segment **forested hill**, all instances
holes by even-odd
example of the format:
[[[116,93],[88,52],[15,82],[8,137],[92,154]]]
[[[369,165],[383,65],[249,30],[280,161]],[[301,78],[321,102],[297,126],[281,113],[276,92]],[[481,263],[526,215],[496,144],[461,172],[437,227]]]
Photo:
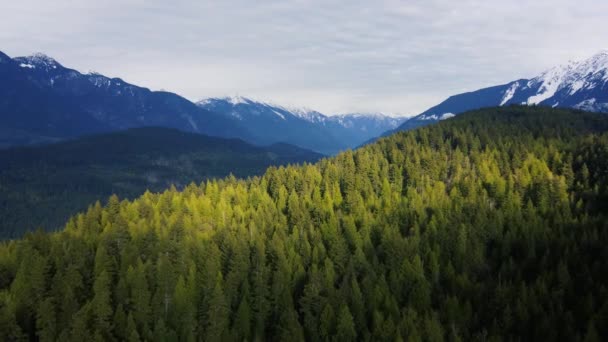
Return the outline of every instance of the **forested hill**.
[[[210,178],[222,178],[232,174],[239,178],[262,174],[268,166],[317,161],[322,155],[287,144],[277,144],[266,147],[253,146],[240,140],[212,137],[165,128],[148,127],[85,137],[56,144],[0,150],[0,235],[0,239],[20,237],[26,232],[41,227],[47,230],[56,229],[64,225],[69,217],[87,208],[88,204],[100,199],[107,199],[113,192],[123,198],[134,198],[140,196],[147,190],[155,192],[162,191],[174,185],[179,189],[192,182],[198,183]]]
[[[346,152],[313,165],[269,169],[264,176],[245,181],[230,178],[157,194],[148,193],[131,203],[111,196],[107,206],[94,205],[69,221],[63,232],[28,234],[24,239],[5,243],[0,248],[0,339],[8,341],[20,338],[68,341],[91,340],[281,340],[468,341],[533,340],[599,341],[608,338],[608,132],[608,117],[567,110],[511,107],[479,110],[425,128],[399,133],[353,152]]]

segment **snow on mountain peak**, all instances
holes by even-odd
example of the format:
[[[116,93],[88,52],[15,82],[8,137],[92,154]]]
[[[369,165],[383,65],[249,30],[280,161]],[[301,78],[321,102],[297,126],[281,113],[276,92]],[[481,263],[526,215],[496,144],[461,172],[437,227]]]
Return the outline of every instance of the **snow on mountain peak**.
[[[235,96],[216,97],[212,97],[203,99],[197,102],[197,104],[201,105],[201,106],[210,104],[216,102],[226,102],[232,104],[230,105],[248,104],[252,104],[256,102],[252,100],[245,97],[243,97],[239,95],[233,95]]]
[[[511,85],[511,86],[505,93],[505,94],[499,105],[502,106],[508,102],[514,95],[516,91],[519,87],[520,86],[519,82],[516,82]]]
[[[384,119],[389,119],[394,118],[393,115],[388,114],[380,112],[376,112],[372,113],[355,113],[337,114],[333,116],[348,118],[347,117],[359,118],[363,118]]]
[[[252,101],[244,97],[238,95],[232,96],[225,98],[225,100],[226,100],[232,104],[232,105],[245,104],[252,102]]]
[[[38,69],[47,71],[57,69],[61,66],[57,61],[50,57],[44,54],[40,53],[36,53],[29,56],[21,57],[17,57],[12,60],[18,62],[21,68],[34,69]]]
[[[349,121],[354,120],[360,121],[365,119],[378,122],[391,127],[397,127],[405,118],[389,114],[379,112],[371,113],[351,113],[331,115],[327,115],[313,109],[305,107],[286,106],[266,101],[255,100],[237,95],[233,96],[203,99],[196,103],[200,106],[213,107],[222,103],[234,106],[244,104],[254,107],[253,113],[259,113],[263,112],[275,114],[286,121],[289,116],[307,121],[314,124],[320,124],[324,125],[330,122],[337,122],[347,126]]]
[[[327,118],[327,116],[317,111],[304,107],[288,107],[278,106],[288,111],[297,117],[310,122],[315,123],[319,123],[324,122]]]
[[[227,104],[233,107],[240,105],[247,105],[251,107],[253,114],[258,115],[261,113],[271,113],[284,120],[287,120],[286,115],[290,114],[295,115],[291,110],[284,107],[265,102],[250,99],[239,95],[231,96],[204,99],[197,102],[198,106],[204,106],[211,107],[223,104]],[[232,115],[242,120],[242,116],[238,111],[238,109],[232,109]]]
[[[594,87],[596,81],[608,82],[608,51],[601,51],[590,58],[580,61],[572,61],[565,65],[561,65],[550,69],[528,82],[528,87],[540,84],[539,93],[528,98],[526,104],[537,104],[553,96],[559,91],[563,89],[568,89],[570,95],[574,94],[582,89],[590,89]]]
[[[528,87],[534,84],[540,83],[539,93],[528,98],[527,103],[529,105],[537,104],[553,96],[557,91],[564,79],[571,69],[571,64],[564,66],[558,66],[550,69],[542,73],[537,77],[528,82]]]
[[[52,68],[56,68],[59,64],[56,60],[42,53],[35,53],[31,55],[24,58],[31,64],[40,66],[44,66]]]

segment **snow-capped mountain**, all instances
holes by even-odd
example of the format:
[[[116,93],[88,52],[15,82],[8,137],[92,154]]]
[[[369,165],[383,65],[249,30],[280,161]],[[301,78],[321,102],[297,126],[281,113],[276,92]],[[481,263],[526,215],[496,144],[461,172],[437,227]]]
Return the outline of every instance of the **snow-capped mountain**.
[[[347,114],[339,114],[330,116],[326,118],[326,122],[334,123],[345,128],[351,128],[362,132],[371,131],[388,127],[396,127],[408,118],[402,117],[395,117],[381,113],[349,113]]]
[[[554,107],[572,107],[590,111],[603,112],[608,111],[608,51],[602,51],[589,59],[578,62],[570,62],[566,65],[553,68],[524,84],[519,83],[513,84],[503,97],[502,104],[517,103],[517,96],[525,94],[526,89],[536,89],[536,94],[521,102],[530,105],[535,104],[548,105]]]
[[[328,117],[326,115],[314,110],[308,108],[286,107],[278,106],[288,111],[294,115],[312,123],[322,124],[326,121]]]
[[[25,57],[17,57],[12,60],[18,62],[20,67],[23,68],[35,69],[39,71],[43,71],[48,73],[54,70],[58,71],[64,68],[56,61],[52,58],[41,53],[36,53],[32,55]]]
[[[0,52],[0,146],[18,145],[59,140],[94,133],[115,131],[133,127],[154,126],[166,127],[223,137],[236,137],[248,139],[248,131],[240,126],[239,122],[203,109],[184,98],[172,93],[153,91],[127,83],[118,78],[111,78],[95,73],[84,74],[65,67],[51,57],[40,54],[24,57],[11,58]]]
[[[506,84],[482,89],[475,91],[452,96],[438,105],[433,107],[403,123],[397,130],[406,130],[432,123],[451,116],[469,110],[492,106],[504,106],[513,104],[524,105],[535,105],[572,108],[597,112],[608,112],[608,51],[601,51],[590,58],[582,61],[573,61],[550,69],[533,78],[517,80]]]
[[[116,131],[134,127],[155,126],[172,128],[214,136],[239,138],[253,144],[264,145],[279,143],[288,143],[323,153],[330,154],[352,147],[397,125],[398,120],[380,115],[345,115],[332,117],[313,110],[301,108],[290,108],[249,99],[240,96],[204,100],[197,104],[170,92],[154,91],[128,83],[119,78],[112,78],[96,73],[83,73],[66,67],[51,57],[39,53],[29,56],[12,58],[0,52],[0,147],[56,141],[96,133]]]
[[[344,141],[348,141],[351,147],[357,147],[370,139],[379,135],[388,130],[395,129],[408,118],[402,117],[392,117],[388,115],[380,113],[352,113],[350,114],[342,114],[329,116],[325,122],[325,126],[329,128],[335,136]]]
[[[197,102],[198,106],[214,113],[218,113],[232,119],[236,119],[242,126],[246,127],[256,141],[261,144],[269,144],[283,142],[292,144],[327,154],[333,153],[348,147],[311,121],[297,115],[283,107],[272,105],[264,102],[260,102],[239,96],[220,98],[210,98]]]
[[[292,108],[238,96],[219,98],[210,98],[199,101],[198,105],[210,111],[217,112],[238,120],[247,127],[255,138],[265,143],[272,143],[280,141],[286,142],[328,154],[332,154],[344,149],[356,147],[365,141],[389,129],[396,128],[404,119],[391,117],[381,114],[347,114],[330,116],[311,109],[301,108]]]

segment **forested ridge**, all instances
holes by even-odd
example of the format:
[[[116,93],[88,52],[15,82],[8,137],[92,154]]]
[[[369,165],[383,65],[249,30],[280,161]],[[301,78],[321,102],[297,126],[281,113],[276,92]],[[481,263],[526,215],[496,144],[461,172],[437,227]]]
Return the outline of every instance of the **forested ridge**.
[[[48,341],[118,340],[141,341],[289,340],[464,341],[540,340],[601,341],[608,337],[608,117],[576,111],[546,108],[506,107],[469,112],[437,124],[384,138],[374,144],[308,165],[270,168],[263,176],[242,180],[231,177],[156,194],[147,192],[135,201],[123,201],[113,195],[104,207],[97,203],[70,220],[63,231],[55,233],[36,232],[0,245],[0,340],[10,341],[24,339]]]
[[[212,137],[160,127],[145,127],[110,133],[88,136],[69,141],[46,145],[0,149],[0,239],[22,237],[25,232],[41,228],[45,230],[56,230],[64,225],[69,217],[84,210],[98,199],[106,199],[112,194],[131,199],[141,196],[147,189],[153,192],[162,191],[174,185],[180,190],[192,181],[199,182],[208,179],[223,178],[231,174],[241,177],[263,174],[268,166],[320,160],[322,155],[287,144],[276,144],[264,147],[253,146],[241,140]]]

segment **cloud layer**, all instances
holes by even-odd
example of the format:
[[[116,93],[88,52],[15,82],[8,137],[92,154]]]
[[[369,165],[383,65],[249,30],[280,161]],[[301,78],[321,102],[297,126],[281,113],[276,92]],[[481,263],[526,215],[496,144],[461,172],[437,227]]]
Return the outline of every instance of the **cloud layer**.
[[[468,0],[360,1],[315,1],[293,0],[271,1],[154,1],[132,0],[79,1],[71,0],[43,1],[35,0],[26,2],[7,1],[0,15],[0,49],[11,56],[24,55],[39,51],[49,54],[68,66],[84,71],[92,70],[155,89],[167,89],[194,100],[206,97],[238,94],[289,105],[306,106],[330,113],[380,111],[408,115],[417,114],[452,94],[532,76],[549,67],[574,59],[585,58],[608,46],[608,1],[587,0],[491,1]]]

